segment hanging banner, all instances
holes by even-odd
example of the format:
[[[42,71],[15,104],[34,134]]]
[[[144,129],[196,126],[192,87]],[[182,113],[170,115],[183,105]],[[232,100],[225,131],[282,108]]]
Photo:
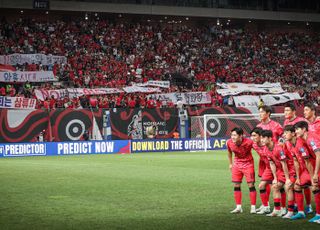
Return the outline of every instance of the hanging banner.
[[[273,94],[257,96],[243,95],[245,96],[234,96],[233,98],[236,106],[239,107],[258,107],[259,102],[261,97],[262,101],[263,99],[264,104],[269,106],[279,104],[285,103],[289,101],[296,100],[300,100],[301,98],[299,94],[297,93],[286,93],[284,94]]]
[[[282,88],[280,83],[272,83],[266,82],[263,84],[255,84],[235,83],[218,83],[216,84],[222,88],[223,89],[217,89],[217,93],[223,96],[231,95],[235,95],[246,92],[252,92],[270,94],[280,94],[285,92]]]
[[[37,90],[38,89],[34,90],[36,98],[42,101],[43,101],[52,97],[53,96],[54,98],[59,100],[65,98],[63,97],[68,96],[68,91],[66,89],[52,90],[47,90],[43,89]]]
[[[170,88],[170,81],[155,81],[152,80],[148,81],[144,83],[134,84],[137,86],[143,87],[146,86],[152,86],[164,88]]]
[[[148,96],[148,100],[149,99],[164,101],[171,101],[175,104],[177,104],[178,101],[180,101],[184,104],[190,105],[201,104],[210,104],[211,102],[211,97],[209,93],[205,92],[189,92],[187,93],[177,93],[157,94],[153,94]]]
[[[0,82],[16,82],[18,83],[30,81],[28,82],[43,82],[58,81],[58,78],[54,76],[53,72],[51,71],[26,71],[20,72],[22,71],[10,72],[6,71],[4,72],[0,72]]]
[[[85,95],[99,95],[112,94],[124,92],[122,90],[115,88],[96,88],[92,89],[84,88],[68,88],[67,90],[70,98],[75,97],[77,97]]]
[[[35,99],[19,97],[12,97],[0,96],[0,108],[4,108],[19,109],[34,109],[36,104],[36,100]]]
[[[143,87],[135,85],[133,86],[124,87],[123,90],[127,93],[134,93],[138,92],[143,93],[149,93],[160,92],[162,91],[157,88],[147,87]]]
[[[39,54],[41,53],[35,54],[19,54],[15,53],[17,54],[5,55],[0,55],[0,64],[11,65],[17,65],[17,64],[21,65],[26,63],[30,64],[34,63],[35,64],[50,65],[54,65],[55,63],[60,64],[66,64],[67,62],[67,58],[63,56],[49,55]]]

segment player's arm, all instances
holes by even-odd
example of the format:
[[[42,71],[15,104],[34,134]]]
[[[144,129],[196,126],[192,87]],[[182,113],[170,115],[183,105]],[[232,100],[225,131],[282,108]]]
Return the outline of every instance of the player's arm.
[[[232,158],[232,151],[227,143],[228,150],[228,154],[229,166],[230,171],[232,168],[233,163]]]
[[[284,160],[281,161],[282,169],[283,169],[286,180],[286,184],[287,184],[291,183],[289,175],[289,172],[286,161]]]
[[[318,175],[320,167],[320,149],[316,149],[318,150],[315,150],[316,160],[315,168],[313,176],[313,181],[316,185],[318,182]]]
[[[270,167],[273,175],[274,181],[273,179],[273,184],[277,183],[277,182],[276,167],[274,162],[273,161],[269,159],[269,161]]]
[[[294,157],[294,166],[296,174],[297,180],[296,178],[296,183],[299,184],[300,184],[300,176],[299,178],[300,172],[300,166],[298,161],[296,157]]]

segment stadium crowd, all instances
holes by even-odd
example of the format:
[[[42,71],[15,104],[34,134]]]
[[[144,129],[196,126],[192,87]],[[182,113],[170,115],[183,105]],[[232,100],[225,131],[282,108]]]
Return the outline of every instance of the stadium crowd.
[[[169,89],[163,89],[163,93],[172,92],[209,91],[212,98],[212,103],[204,106],[232,104],[231,98],[219,96],[216,91],[216,82],[238,82],[249,83],[280,82],[288,92],[298,91],[304,100],[320,104],[320,89],[317,85],[320,73],[320,40],[317,34],[280,32],[263,32],[206,25],[198,27],[183,24],[114,22],[103,20],[88,20],[43,22],[32,19],[20,19],[13,23],[9,23],[2,19],[0,26],[0,55],[7,55],[15,53],[33,54],[37,53],[67,56],[67,64],[42,65],[33,63],[13,66],[13,69],[22,71],[51,70],[60,79],[58,84],[46,83],[0,84],[0,95],[35,97],[34,89],[56,89],[70,87],[80,88],[113,87],[121,87],[129,85],[133,82],[140,83],[150,80],[168,80],[172,83]],[[104,108],[121,107],[146,107],[150,108],[166,106],[173,107],[173,103],[164,105],[160,101],[148,100],[145,93],[122,93],[106,95],[76,98],[70,98],[66,97],[60,100],[49,98],[43,102],[37,99],[37,108],[50,108],[63,107],[74,108],[91,106]],[[174,84],[174,73],[181,75],[193,84],[190,88],[182,84]]]

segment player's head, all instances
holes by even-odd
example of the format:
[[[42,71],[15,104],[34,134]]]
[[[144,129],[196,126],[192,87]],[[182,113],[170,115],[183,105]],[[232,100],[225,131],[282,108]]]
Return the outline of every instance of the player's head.
[[[259,115],[261,120],[264,121],[268,119],[269,118],[270,118],[272,111],[271,107],[269,106],[264,105],[264,106],[259,107]]]
[[[287,104],[284,108],[284,115],[286,119],[290,119],[294,117],[296,112],[296,109],[293,103],[291,103]]]
[[[260,141],[260,139],[262,128],[258,127],[256,127],[250,132],[251,138],[255,143],[261,142]]]
[[[284,135],[283,135],[286,141],[291,141],[295,136],[295,127],[292,125],[286,125],[284,128]]]
[[[300,121],[298,122],[294,125],[295,131],[297,137],[302,137],[307,131],[308,133],[308,123],[305,121]]]
[[[310,103],[307,103],[304,107],[304,117],[308,120],[315,116],[316,112],[316,108],[314,104],[309,102]]]
[[[262,144],[267,146],[271,144],[272,142],[272,138],[273,134],[271,130],[262,130],[261,133],[261,140]]]
[[[231,131],[231,138],[232,142],[237,143],[239,143],[241,140],[243,136],[243,129],[239,127],[235,127],[237,128],[233,128]]]

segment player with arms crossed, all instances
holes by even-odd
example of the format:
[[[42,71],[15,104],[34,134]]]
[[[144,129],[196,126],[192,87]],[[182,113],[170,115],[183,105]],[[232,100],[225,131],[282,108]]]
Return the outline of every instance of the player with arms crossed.
[[[274,208],[273,212],[267,215],[272,217],[277,216],[284,216],[284,218],[290,218],[293,213],[294,205],[294,198],[293,193],[292,186],[295,180],[295,176],[294,165],[292,156],[286,154],[281,145],[273,141],[273,134],[271,130],[263,130],[261,133],[261,138],[262,136],[261,142],[266,146],[265,151],[269,161],[271,170],[274,178],[272,183],[273,191],[274,204]],[[288,215],[285,216],[286,212],[285,208],[280,208],[281,195],[280,190],[284,188],[284,186],[288,193],[288,200],[290,211]]]
[[[251,153],[253,143],[251,139],[243,137],[243,131],[241,127],[237,127],[231,130],[231,139],[227,140],[227,144],[229,163],[229,167],[232,173],[232,181],[234,184],[234,196],[236,204],[236,208],[230,213],[239,213],[243,212],[242,207],[242,198],[241,185],[243,176],[245,176],[249,188],[250,194],[251,208],[250,213],[256,213],[256,190],[254,185],[255,181],[254,161]],[[234,155],[234,162],[233,159],[233,153]]]
[[[314,132],[308,132],[308,123],[304,121],[302,121],[295,124],[295,130],[297,137],[302,138],[307,144],[311,152],[313,152],[315,156],[314,170],[312,173],[312,168],[308,166],[308,170],[311,177],[312,189],[314,196],[316,208],[316,215],[311,219],[308,221],[311,222],[320,223],[320,191],[319,187],[320,167],[320,137]]]
[[[271,184],[273,180],[273,176],[270,167],[268,159],[266,155],[265,154],[265,145],[262,144],[261,139],[261,135],[262,129],[258,127],[255,127],[251,132],[251,138],[253,141],[253,148],[257,153],[260,157],[260,161],[264,162],[265,168],[264,166],[263,170],[259,170],[262,174],[258,176],[262,178],[259,184],[260,196],[261,201],[262,205],[256,210],[258,215],[259,214],[266,214],[270,213],[269,200],[270,191],[268,194],[266,190],[267,186],[270,188],[269,184]]]

